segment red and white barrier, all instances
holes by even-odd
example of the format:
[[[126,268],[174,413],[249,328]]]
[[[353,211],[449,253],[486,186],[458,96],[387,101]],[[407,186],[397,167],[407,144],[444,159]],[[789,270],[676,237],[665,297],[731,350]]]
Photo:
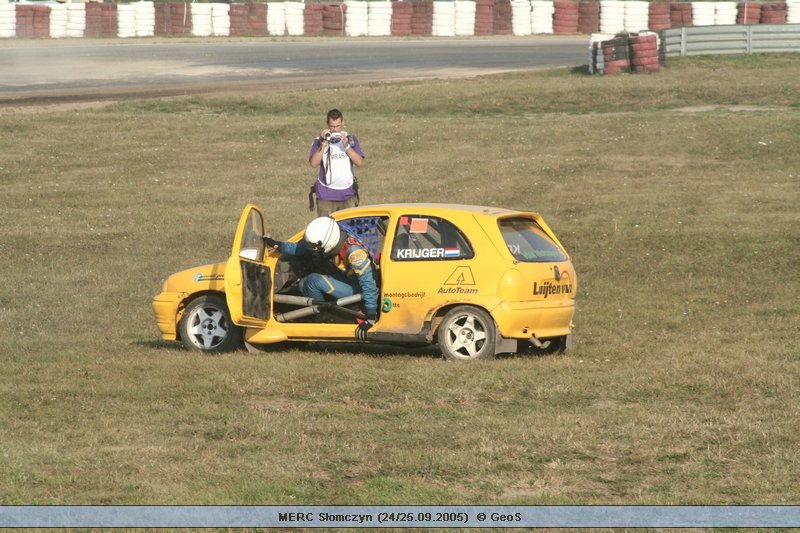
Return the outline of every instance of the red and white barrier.
[[[606,34],[631,33],[685,26],[800,23],[800,0],[765,2],[723,0],[711,1],[575,0],[347,0],[343,2],[315,3],[292,0],[279,2],[230,4],[221,2],[203,3],[138,1],[131,3],[62,3],[36,4],[16,3],[0,0],[0,38],[27,37],[92,37],[115,36],[123,38],[180,35],[209,36],[299,36],[330,35],[357,36],[472,36],[505,35],[525,36],[533,34],[562,33]]]

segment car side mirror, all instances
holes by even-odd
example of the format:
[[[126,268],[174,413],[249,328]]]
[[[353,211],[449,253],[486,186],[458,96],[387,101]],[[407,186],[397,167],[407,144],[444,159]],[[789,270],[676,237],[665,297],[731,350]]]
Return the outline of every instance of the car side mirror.
[[[258,260],[259,254],[259,250],[256,248],[248,248],[240,250],[239,257],[242,258],[254,261]]]

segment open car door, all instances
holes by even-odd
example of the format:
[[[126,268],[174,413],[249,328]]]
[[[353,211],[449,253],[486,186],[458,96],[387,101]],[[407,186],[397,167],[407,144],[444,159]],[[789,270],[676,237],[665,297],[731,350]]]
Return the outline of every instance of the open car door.
[[[265,222],[263,214],[254,204],[248,204],[244,209],[240,218],[234,240],[231,255],[225,267],[224,280],[226,299],[232,321],[239,326],[263,327],[270,318],[271,274],[270,268],[264,264],[265,245],[263,239],[265,232]]]

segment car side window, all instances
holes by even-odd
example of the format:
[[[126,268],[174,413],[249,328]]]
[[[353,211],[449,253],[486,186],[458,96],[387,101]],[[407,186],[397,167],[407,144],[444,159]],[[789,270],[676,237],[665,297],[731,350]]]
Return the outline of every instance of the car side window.
[[[366,247],[373,258],[376,262],[380,261],[381,252],[383,248],[388,220],[388,216],[365,216],[338,221],[344,230],[357,238]]]
[[[474,257],[474,252],[470,243],[462,231],[450,222],[442,218],[419,215],[404,215],[399,217],[392,248],[391,258],[395,261],[434,260],[451,260],[468,259]]]
[[[559,262],[568,260],[566,255],[531,218],[509,218],[499,220],[499,227],[504,240],[509,250],[516,260],[523,262]]]

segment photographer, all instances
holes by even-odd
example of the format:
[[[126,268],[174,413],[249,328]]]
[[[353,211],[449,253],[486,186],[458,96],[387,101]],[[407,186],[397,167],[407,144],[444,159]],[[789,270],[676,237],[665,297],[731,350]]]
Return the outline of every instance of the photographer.
[[[363,164],[365,156],[355,135],[345,132],[342,112],[337,109],[332,109],[327,114],[327,126],[313,142],[309,155],[309,162],[313,168],[319,168],[319,176],[310,194],[310,206],[313,210],[313,195],[316,196],[317,217],[327,216],[335,210],[358,206],[358,186],[355,175],[355,167],[359,167]]]

